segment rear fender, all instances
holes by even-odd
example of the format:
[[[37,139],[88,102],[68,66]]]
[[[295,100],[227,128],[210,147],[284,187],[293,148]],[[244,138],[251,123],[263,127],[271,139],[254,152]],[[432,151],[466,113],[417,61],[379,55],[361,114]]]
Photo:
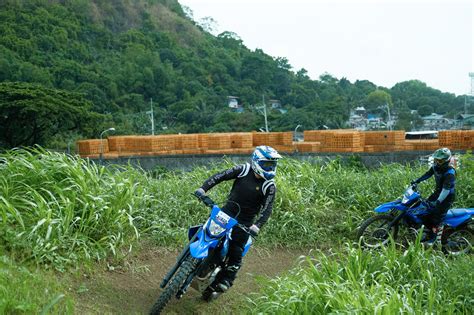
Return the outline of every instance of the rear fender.
[[[465,215],[453,217],[445,218],[444,223],[449,226],[454,228],[470,220],[471,220],[471,215],[467,214]]]
[[[389,202],[381,205],[375,208],[374,211],[378,213],[384,213],[389,212],[393,209],[402,210],[406,210],[406,206],[402,205],[400,200],[396,200],[396,201]]]

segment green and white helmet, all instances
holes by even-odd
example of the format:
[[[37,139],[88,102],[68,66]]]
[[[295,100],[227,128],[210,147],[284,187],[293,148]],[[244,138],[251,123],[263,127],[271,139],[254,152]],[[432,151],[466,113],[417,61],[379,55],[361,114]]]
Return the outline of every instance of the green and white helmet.
[[[450,149],[446,148],[440,148],[435,151],[432,156],[436,165],[442,165],[449,162],[452,156]]]

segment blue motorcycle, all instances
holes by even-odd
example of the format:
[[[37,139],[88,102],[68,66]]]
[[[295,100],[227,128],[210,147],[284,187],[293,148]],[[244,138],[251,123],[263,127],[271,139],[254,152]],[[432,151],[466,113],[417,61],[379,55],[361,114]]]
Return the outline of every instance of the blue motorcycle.
[[[419,231],[422,225],[422,221],[420,217],[428,212],[429,205],[422,197],[416,185],[411,185],[406,190],[401,198],[394,201],[385,203],[375,208],[374,211],[379,214],[364,221],[358,229],[357,238],[363,246],[370,248],[375,248],[386,245],[390,241],[390,236],[397,241],[410,241],[417,237]],[[443,251],[448,254],[457,255],[471,251],[474,244],[474,208],[461,208],[457,209],[449,209],[437,233],[436,244],[440,244]]]
[[[188,236],[189,242],[178,256],[176,264],[172,267],[161,282],[160,287],[164,289],[156,302],[151,309],[150,314],[159,314],[174,295],[178,300],[183,296],[192,283],[194,288],[203,293],[203,299],[209,301],[217,297],[219,293],[215,292],[208,294],[206,289],[214,280],[218,272],[225,266],[229,243],[230,236],[233,228],[240,228],[244,230],[252,236],[255,237],[246,226],[239,224],[237,220],[224,212],[207,196],[199,197],[207,206],[212,207],[210,216],[204,224],[190,227],[188,231]],[[243,256],[247,253],[252,243],[252,237],[250,237],[244,248]]]

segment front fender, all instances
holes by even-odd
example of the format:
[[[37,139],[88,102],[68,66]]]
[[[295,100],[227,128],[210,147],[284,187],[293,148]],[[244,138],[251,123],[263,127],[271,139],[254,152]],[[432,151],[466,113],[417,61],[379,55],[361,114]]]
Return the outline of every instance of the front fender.
[[[215,239],[209,238],[206,241],[205,230],[206,229],[201,229],[197,237],[196,241],[190,244],[190,252],[193,257],[199,259],[206,257],[207,257],[209,249],[214,247],[218,245],[219,239]]]
[[[406,208],[403,204],[402,206],[400,199],[395,201],[390,202],[380,205],[374,209],[375,212],[380,213],[384,213],[388,212],[392,209],[402,210],[406,210]]]

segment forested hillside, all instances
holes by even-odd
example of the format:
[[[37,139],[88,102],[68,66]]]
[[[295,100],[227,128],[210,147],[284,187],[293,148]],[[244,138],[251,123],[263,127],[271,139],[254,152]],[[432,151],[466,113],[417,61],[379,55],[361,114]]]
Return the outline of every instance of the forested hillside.
[[[326,74],[315,80],[309,77],[304,69],[293,69],[285,57],[273,57],[258,49],[254,51],[247,48],[237,34],[225,32],[215,37],[187,16],[176,0],[114,0],[110,1],[88,0],[67,1],[51,0],[2,0],[0,6],[0,147],[39,144],[49,146],[83,137],[97,137],[101,130],[115,125],[118,134],[141,134],[150,132],[150,119],[147,113],[153,103],[157,133],[177,133],[256,130],[263,125],[263,117],[253,107],[261,104],[263,95],[266,100],[278,99],[288,112],[270,111],[269,124],[272,131],[293,130],[298,123],[306,129],[317,129],[323,125],[333,128],[343,128],[352,107],[361,106],[374,110],[386,101],[401,118],[399,128],[409,128],[410,109],[453,115],[461,110],[465,98],[436,90],[419,81],[406,81],[387,88],[365,80],[352,82]],[[244,107],[244,113],[236,113],[227,107],[228,95],[238,96]],[[21,130],[13,130],[13,126],[21,126]],[[318,52],[308,52],[316,57]]]

